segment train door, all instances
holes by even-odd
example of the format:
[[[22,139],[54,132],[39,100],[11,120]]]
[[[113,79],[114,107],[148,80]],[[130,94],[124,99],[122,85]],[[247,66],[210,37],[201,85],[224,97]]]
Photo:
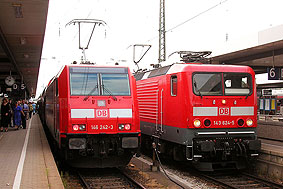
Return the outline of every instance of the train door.
[[[158,81],[157,79],[158,87],[158,88],[156,92],[156,98],[157,106],[156,104],[157,109],[156,122],[156,133],[158,137],[159,138],[164,132],[164,126],[163,128],[164,122],[164,106],[165,90],[164,88],[165,84],[163,79],[159,79]]]
[[[154,112],[152,112],[155,118],[154,117],[155,125],[155,133],[156,134],[152,135],[158,138],[159,138],[161,130],[159,122],[160,122],[160,104],[160,97],[159,80],[152,82],[151,86],[153,90],[152,93],[152,111]],[[150,100],[150,99],[151,98],[147,99]]]
[[[60,129],[59,122],[59,107],[60,109],[59,104],[59,93],[58,82],[58,78],[56,78],[55,81],[55,93],[54,97],[55,95],[54,102],[54,117],[55,115],[54,120],[54,129],[55,139],[56,139],[58,143],[59,141],[59,127]]]

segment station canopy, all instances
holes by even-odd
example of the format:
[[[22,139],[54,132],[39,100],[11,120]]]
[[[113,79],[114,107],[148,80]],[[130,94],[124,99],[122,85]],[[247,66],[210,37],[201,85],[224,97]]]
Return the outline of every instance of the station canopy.
[[[261,45],[245,49],[229,53],[213,57],[212,60],[212,64],[223,64],[242,65],[246,65],[252,67],[256,74],[265,73],[267,73],[267,69],[272,67],[277,68],[282,68],[283,66],[283,40],[278,40],[280,41],[277,41]]]
[[[2,0],[0,2],[0,79],[1,93],[5,93],[12,90],[18,90],[22,87],[26,87],[25,91],[30,95],[35,95],[40,63],[46,24],[49,0],[22,0],[18,1]],[[10,77],[14,78],[15,82],[11,81]],[[9,84],[7,86],[7,79]]]

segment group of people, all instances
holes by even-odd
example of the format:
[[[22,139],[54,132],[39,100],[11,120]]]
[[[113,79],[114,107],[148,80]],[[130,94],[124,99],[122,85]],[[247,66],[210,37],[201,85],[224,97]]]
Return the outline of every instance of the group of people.
[[[26,129],[26,120],[34,114],[35,114],[36,106],[33,102],[26,103],[28,102],[25,100],[19,100],[14,103],[6,98],[3,98],[1,106],[1,126],[0,131],[3,132],[7,132],[9,126],[14,127],[17,129],[21,128]]]

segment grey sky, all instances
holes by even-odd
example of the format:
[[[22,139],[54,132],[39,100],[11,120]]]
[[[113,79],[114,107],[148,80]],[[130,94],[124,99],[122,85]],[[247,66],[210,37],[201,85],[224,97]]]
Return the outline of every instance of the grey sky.
[[[57,73],[62,65],[69,64],[74,60],[80,61],[81,53],[78,48],[78,31],[77,26],[71,26],[65,27],[66,23],[73,19],[80,18],[87,18],[102,19],[107,23],[107,27],[98,28],[95,32],[89,48],[86,52],[89,60],[99,63],[104,63],[111,62],[110,59],[121,60],[128,60],[122,64],[135,68],[132,63],[132,48],[127,48],[131,45],[138,44],[149,44],[153,46],[140,64],[140,67],[148,67],[149,64],[157,62],[158,56],[158,34],[159,0],[59,0],[49,0],[49,10],[40,72],[37,90],[41,91],[43,86]],[[190,50],[194,51],[205,50],[213,51],[212,55],[216,55],[237,50],[246,48],[257,45],[257,35],[259,31],[278,25],[282,24],[283,13],[282,9],[283,5],[283,0],[200,0],[195,1],[187,0],[165,0],[166,10],[166,29],[168,30],[183,22],[216,5],[219,5],[203,14],[168,32],[166,36],[167,55],[178,50]],[[228,41],[225,39],[228,34]]]

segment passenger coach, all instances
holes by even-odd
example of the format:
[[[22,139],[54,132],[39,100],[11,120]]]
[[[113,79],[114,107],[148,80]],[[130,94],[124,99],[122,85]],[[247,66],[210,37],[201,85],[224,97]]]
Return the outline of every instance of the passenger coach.
[[[61,154],[68,163],[75,167],[114,167],[126,165],[134,154],[138,152],[140,147],[140,127],[136,96],[136,86],[135,79],[127,67],[107,67],[88,65],[66,65],[57,76],[53,78],[42,96],[41,109],[42,117],[55,141],[58,148]]]
[[[257,106],[255,76],[254,72],[249,66],[216,65],[196,63],[176,63],[171,65],[135,74],[137,81],[137,92],[141,124],[142,138],[142,146],[150,148],[154,141],[157,145],[158,153],[170,155],[176,160],[187,160],[192,161],[197,168],[203,170],[212,170],[220,168],[231,167],[241,169],[246,167],[246,163],[258,154],[261,144],[257,137],[256,131],[257,123]]]

